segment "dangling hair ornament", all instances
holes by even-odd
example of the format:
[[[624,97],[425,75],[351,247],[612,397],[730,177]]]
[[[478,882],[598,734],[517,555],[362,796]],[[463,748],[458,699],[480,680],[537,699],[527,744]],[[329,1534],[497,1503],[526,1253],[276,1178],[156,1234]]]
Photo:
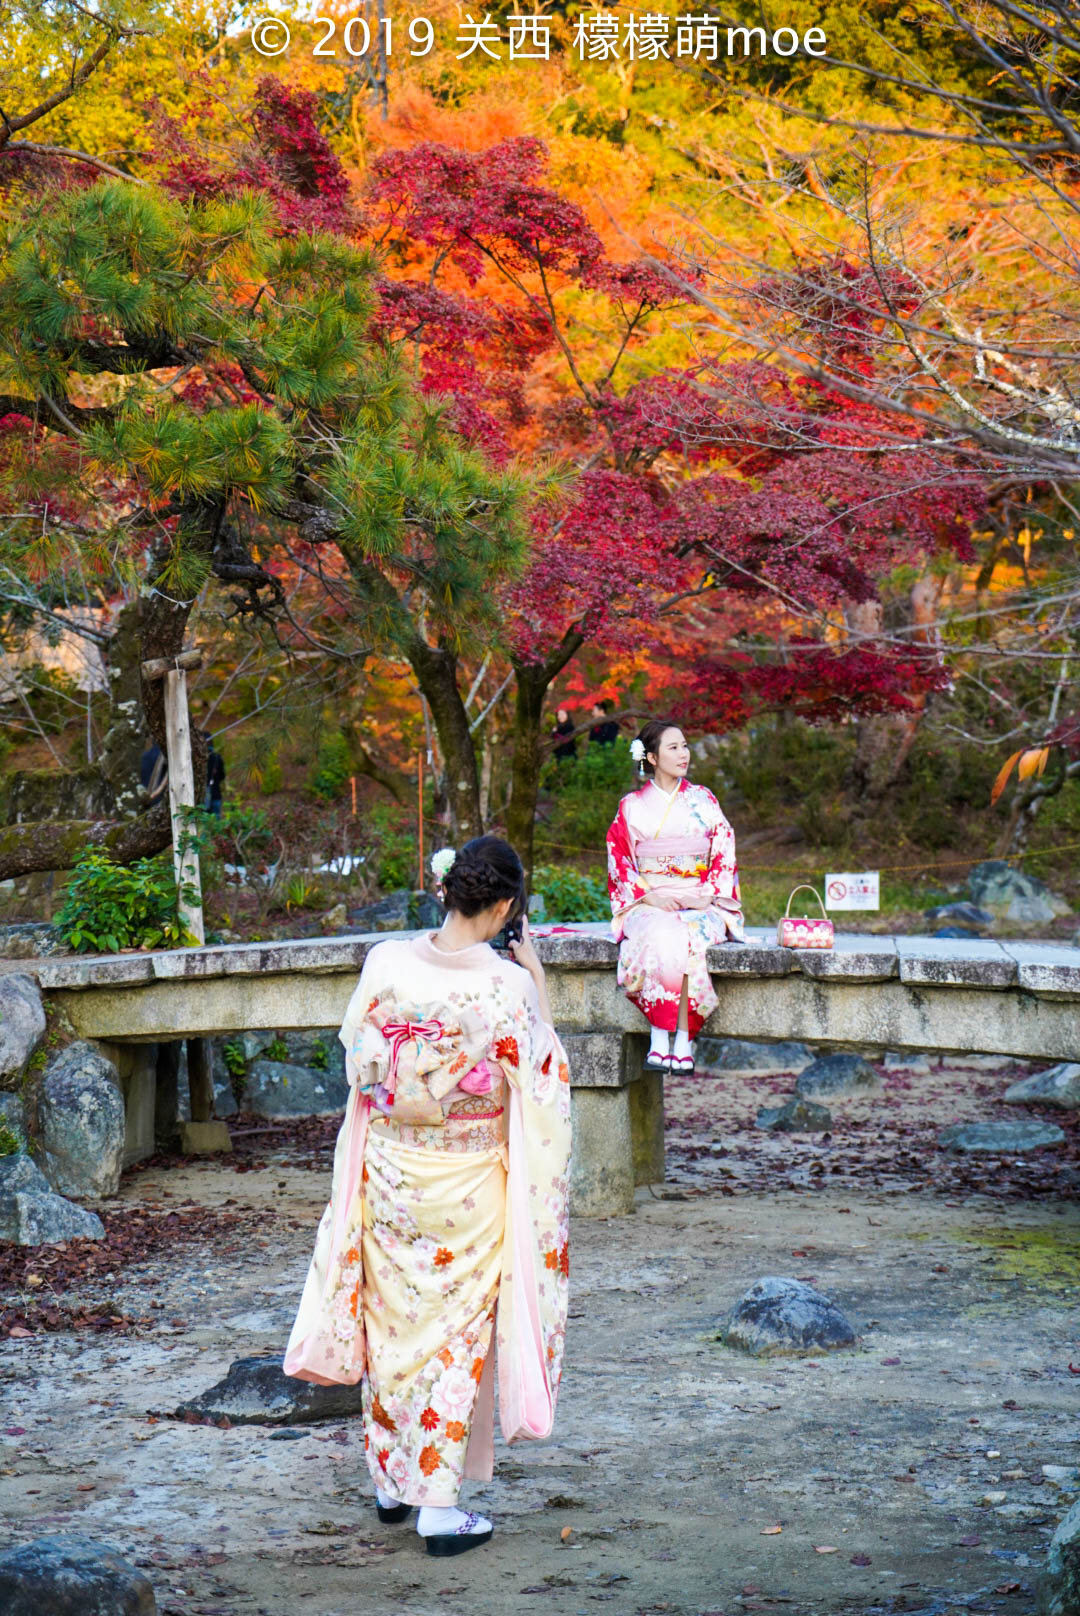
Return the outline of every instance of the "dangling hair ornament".
[[[440,885],[445,882],[446,877],[456,860],[456,850],[449,847],[444,847],[433,854],[430,860],[430,868]]]
[[[644,770],[645,748],[640,738],[635,738],[630,744],[630,755],[632,760],[637,766],[637,773],[640,778],[644,778]]]

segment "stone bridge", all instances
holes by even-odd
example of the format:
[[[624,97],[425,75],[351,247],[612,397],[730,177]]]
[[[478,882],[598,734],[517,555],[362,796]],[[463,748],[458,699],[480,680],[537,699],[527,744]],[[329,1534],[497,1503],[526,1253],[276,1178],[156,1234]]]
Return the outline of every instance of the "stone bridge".
[[[751,928],[748,946],[727,945],[713,950],[708,961],[720,1002],[705,1032],[765,1042],[787,1040],[878,1055],[885,1051],[984,1052],[1035,1060],[1080,1061],[1080,949],[1042,943],[838,935],[834,951],[785,951]],[[128,1161],[152,1152],[158,1043],[268,1027],[282,1031],[339,1025],[368,949],[383,938],[381,934],[90,957],[44,959],[26,965],[50,999],[65,1011],[78,1035],[96,1042],[117,1064],[126,1096]],[[663,1179],[663,1091],[661,1075],[644,1070],[644,1022],[616,986],[617,949],[603,924],[559,928],[536,939],[548,976],[553,1013],[570,1055],[574,1109],[573,1208],[579,1215],[612,1216],[632,1209],[635,1185]]]

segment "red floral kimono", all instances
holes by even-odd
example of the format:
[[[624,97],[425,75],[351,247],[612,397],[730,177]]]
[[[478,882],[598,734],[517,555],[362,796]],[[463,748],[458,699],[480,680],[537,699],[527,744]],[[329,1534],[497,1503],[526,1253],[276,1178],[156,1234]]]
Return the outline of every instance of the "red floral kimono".
[[[676,1031],[683,979],[688,983],[688,1030],[693,1038],[718,1003],[707,968],[707,948],[743,936],[734,834],[713,793],[684,779],[672,794],[663,792],[653,780],[623,799],[607,835],[609,888],[615,937],[621,943],[617,981],[653,1026]],[[704,887],[713,898],[708,908],[667,911],[641,902],[649,890],[699,893]]]

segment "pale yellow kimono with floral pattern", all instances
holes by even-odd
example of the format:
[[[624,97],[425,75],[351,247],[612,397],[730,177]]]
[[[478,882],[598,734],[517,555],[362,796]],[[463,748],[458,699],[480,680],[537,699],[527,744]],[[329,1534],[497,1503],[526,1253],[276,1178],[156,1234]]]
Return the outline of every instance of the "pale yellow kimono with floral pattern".
[[[567,1307],[570,1098],[567,1059],[553,1028],[542,1020],[532,978],[484,944],[447,955],[427,935],[377,944],[368,957],[341,1030],[351,1094],[336,1150],[332,1190],[285,1359],[286,1373],[328,1383],[363,1383],[365,1446],[372,1477],[387,1493],[410,1504],[452,1504],[464,1476],[486,1480],[493,1471],[493,1384],[498,1380],[501,1427],[508,1441],[550,1434],[561,1371]]]

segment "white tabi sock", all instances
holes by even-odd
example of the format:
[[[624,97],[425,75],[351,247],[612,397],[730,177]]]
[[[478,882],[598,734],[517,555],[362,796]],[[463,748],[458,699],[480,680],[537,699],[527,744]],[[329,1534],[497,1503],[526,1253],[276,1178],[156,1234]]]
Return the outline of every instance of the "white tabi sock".
[[[675,1035],[673,1053],[676,1058],[692,1058],[692,1048],[688,1032],[684,1030],[678,1030]]]
[[[667,1055],[669,1051],[669,1033],[664,1029],[652,1026],[649,1050],[650,1055]]]
[[[399,1505],[401,1501],[376,1486],[376,1495],[378,1504],[385,1509],[393,1508]]]
[[[455,1506],[442,1507],[424,1506],[419,1511],[417,1526],[418,1534],[424,1537],[446,1535],[470,1535],[489,1532],[492,1528],[491,1521],[473,1512],[462,1511]]]

